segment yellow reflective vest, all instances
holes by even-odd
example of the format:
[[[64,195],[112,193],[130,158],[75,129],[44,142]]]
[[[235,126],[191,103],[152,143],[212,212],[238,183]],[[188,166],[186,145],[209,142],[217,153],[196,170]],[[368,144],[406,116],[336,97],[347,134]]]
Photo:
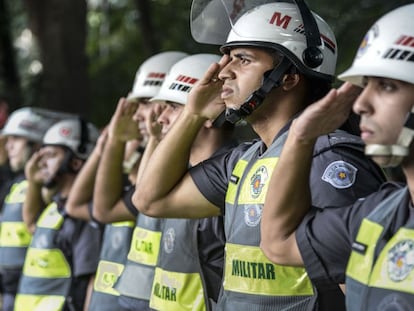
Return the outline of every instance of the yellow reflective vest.
[[[150,302],[150,308],[162,311],[200,311],[211,310],[208,303],[208,296],[204,277],[199,258],[198,248],[197,231],[200,219],[165,219],[159,259],[155,273]],[[220,288],[220,283],[215,285]]]
[[[275,166],[286,138],[287,132],[279,137],[261,157],[256,156],[261,142],[247,150],[237,163],[232,173],[225,200],[225,231],[226,235],[224,276],[223,285],[224,290],[217,304],[217,310],[239,311],[282,310],[289,310],[289,308],[297,308],[294,310],[308,310],[315,303],[314,288],[304,268],[276,265],[268,260],[259,247],[260,243],[260,220],[271,174]]]
[[[3,269],[14,269],[23,267],[26,252],[31,240],[32,236],[22,219],[22,208],[26,194],[27,188],[27,180],[21,180],[21,179],[13,184],[8,195],[6,197],[3,205],[1,221],[0,240],[0,267]]]
[[[115,286],[115,288],[121,295],[135,299],[145,301],[149,303],[155,268],[158,258],[163,220],[158,218],[153,218],[140,213],[137,217],[135,230],[134,229],[126,262],[125,267]]]
[[[42,310],[57,311],[62,310],[66,299],[70,291],[71,281],[71,268],[63,253],[57,246],[55,242],[55,238],[64,221],[64,218],[59,211],[56,202],[51,202],[42,213],[38,220],[36,230],[27,252],[19,287],[15,302],[15,311],[27,311],[30,305],[30,310]]]
[[[402,227],[394,234],[390,234],[390,226],[395,219],[399,208],[408,209],[408,203],[400,204],[405,201],[409,203],[410,197],[407,187],[397,190],[378,205],[373,212],[363,220],[355,240],[352,246],[352,250],[347,269],[346,288],[346,296],[347,310],[353,311],[358,310],[364,311],[385,310],[413,310],[414,306],[414,219],[412,219]],[[381,249],[377,249],[380,242],[386,245]]]
[[[103,239],[103,243],[100,255],[100,259],[97,270],[94,283],[94,287],[89,305],[89,311],[106,311],[123,310],[118,302],[119,292],[113,287],[124,269],[124,265],[129,249],[134,223],[133,221],[126,221],[124,222],[117,222],[106,225]]]

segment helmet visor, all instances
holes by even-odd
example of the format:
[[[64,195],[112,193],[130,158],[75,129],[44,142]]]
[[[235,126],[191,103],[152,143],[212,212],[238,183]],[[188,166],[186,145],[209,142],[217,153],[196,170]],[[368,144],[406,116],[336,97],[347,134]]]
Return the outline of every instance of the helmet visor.
[[[237,29],[237,30],[233,27],[239,18],[252,8],[260,5],[269,3],[280,2],[276,0],[193,0],[191,10],[190,23],[191,33],[193,37],[197,42],[202,43],[218,45],[222,45],[226,43],[227,37],[232,29],[239,37],[249,38],[252,34],[249,32],[243,33],[243,30]],[[283,2],[293,2],[288,0]]]

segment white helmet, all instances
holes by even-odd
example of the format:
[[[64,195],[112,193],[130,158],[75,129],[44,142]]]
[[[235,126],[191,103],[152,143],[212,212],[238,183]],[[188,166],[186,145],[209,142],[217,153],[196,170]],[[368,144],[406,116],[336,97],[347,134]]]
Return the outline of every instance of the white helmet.
[[[201,79],[211,64],[219,61],[221,57],[219,55],[211,54],[195,54],[182,59],[172,66],[158,94],[151,99],[151,101],[169,101],[184,105],[187,101],[188,94],[195,83],[200,79]]]
[[[169,51],[157,54],[149,58],[141,64],[136,73],[132,91],[128,97],[128,100],[132,100],[140,98],[151,98],[157,94],[164,80],[167,73],[173,64],[174,64],[179,60],[187,56],[187,53],[175,51]]]
[[[44,135],[49,128],[56,122],[62,119],[70,116],[70,114],[53,111],[45,109],[28,107],[24,107],[13,112],[9,117],[5,126],[1,132],[2,135],[11,136],[20,136],[34,142],[41,143]]]
[[[248,1],[226,0],[193,0],[191,15],[191,31],[195,40],[202,43],[222,44],[222,51],[227,53],[230,47],[245,46],[254,46],[275,49],[287,57],[299,70],[305,74],[332,81],[335,73],[337,54],[337,46],[335,37],[332,30],[322,18],[311,12],[302,0],[295,1],[296,4],[285,2],[278,2],[274,0],[252,0]],[[224,42],[223,33],[228,34],[227,38]]]
[[[46,133],[43,139],[43,145],[54,145],[67,147],[73,152],[75,156],[85,161],[92,151],[99,136],[99,130],[91,123],[85,121],[80,118],[71,118],[69,119],[65,119],[54,124]]]
[[[363,87],[362,82],[364,76],[373,76],[394,79],[414,84],[414,4],[410,4],[398,8],[386,14],[377,21],[369,30],[362,41],[351,67],[338,77],[342,80],[347,81]],[[372,156],[382,156],[389,157],[389,163],[384,164],[384,166],[395,166],[401,163],[402,159],[409,154],[409,147],[414,136],[414,126],[411,124],[414,116],[414,111],[412,111],[405,124],[395,145],[383,145],[371,144],[366,146],[365,153]]]

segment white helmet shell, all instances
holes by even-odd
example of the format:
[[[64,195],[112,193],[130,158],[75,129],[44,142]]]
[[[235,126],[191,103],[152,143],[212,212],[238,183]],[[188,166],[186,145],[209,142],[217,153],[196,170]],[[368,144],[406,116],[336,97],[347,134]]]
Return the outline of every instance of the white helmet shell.
[[[226,14],[230,27],[226,42],[221,42],[223,52],[227,52],[230,47],[244,46],[263,47],[273,49],[288,57],[294,65],[305,74],[329,80],[333,80],[335,74],[337,55],[337,43],[333,32],[327,23],[315,13],[312,14],[318,28],[314,32],[319,31],[320,39],[315,35],[320,43],[317,47],[322,55],[322,62],[316,67],[309,65],[304,52],[308,47],[307,34],[301,13],[298,6],[294,3],[258,0],[235,3],[235,0],[212,0],[206,5],[206,0],[193,0],[193,6],[196,12],[192,12],[192,32],[194,39],[200,42],[220,44],[221,37],[216,34],[220,32],[216,28],[226,25],[222,23],[215,25],[211,21],[215,19],[209,15]],[[201,2],[205,6],[203,10]]]
[[[40,108],[25,107],[14,111],[9,117],[5,126],[0,133],[6,136],[16,136],[23,137],[30,141],[34,142],[41,143],[44,135],[49,128],[56,122],[64,118],[68,118],[70,114],[58,112]]]
[[[339,79],[361,86],[363,76],[375,76],[399,80],[414,84],[414,4],[410,4],[398,8],[388,13],[381,18],[372,26],[363,39],[361,43],[352,65],[348,70],[339,75]]]
[[[363,76],[379,77],[398,80],[414,84],[414,4],[409,4],[398,8],[386,14],[377,21],[369,30],[362,41],[351,67],[339,76],[340,79],[363,87]],[[414,113],[414,106],[408,116],[405,124],[402,128],[399,136],[395,144],[386,145],[380,144],[367,144],[365,148],[365,155],[374,156],[380,165],[385,167],[390,166],[390,167],[399,165],[405,157],[410,154],[410,149],[414,136],[414,129],[413,125]]]
[[[128,100],[132,100],[140,98],[151,98],[157,94],[166,76],[172,65],[176,63],[179,60],[187,56],[187,53],[176,51],[169,51],[157,54],[149,58],[143,62],[137,71],[136,74],[132,90],[128,97]]]
[[[217,62],[222,58],[218,55],[212,54],[205,54],[195,54],[187,57],[179,61],[171,67],[171,69],[166,78],[159,92],[155,97],[151,98],[151,101],[168,101],[180,104],[185,105],[187,101],[188,94],[196,82],[203,77],[208,68],[212,63]]]
[[[46,133],[43,139],[43,145],[54,145],[68,147],[75,155],[75,156],[85,161],[92,151],[99,136],[99,131],[92,123],[86,122],[78,118],[69,118],[55,123]]]

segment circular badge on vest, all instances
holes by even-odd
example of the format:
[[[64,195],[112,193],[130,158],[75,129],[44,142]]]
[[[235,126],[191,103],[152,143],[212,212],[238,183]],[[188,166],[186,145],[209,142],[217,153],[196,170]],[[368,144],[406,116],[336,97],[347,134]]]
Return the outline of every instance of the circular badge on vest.
[[[262,213],[262,209],[260,206],[256,205],[249,205],[251,206],[246,206],[244,209],[244,216],[245,224],[248,226],[253,227],[257,226],[260,222]]]
[[[252,198],[257,198],[261,193],[263,188],[269,177],[269,175],[266,167],[264,166],[260,166],[256,171],[251,178],[250,183],[251,194]]]
[[[326,168],[322,176],[322,180],[329,183],[334,187],[339,189],[343,189],[348,188],[354,184],[356,178],[357,168],[351,164],[340,160],[341,161],[336,161],[329,164]]]
[[[399,242],[390,249],[388,253],[388,274],[390,279],[395,282],[399,282],[404,280],[410,273],[414,267],[414,241],[410,240],[404,240]]]
[[[172,252],[174,248],[175,240],[176,236],[174,228],[168,228],[163,235],[163,240],[164,250],[167,252],[165,253],[170,253]]]

